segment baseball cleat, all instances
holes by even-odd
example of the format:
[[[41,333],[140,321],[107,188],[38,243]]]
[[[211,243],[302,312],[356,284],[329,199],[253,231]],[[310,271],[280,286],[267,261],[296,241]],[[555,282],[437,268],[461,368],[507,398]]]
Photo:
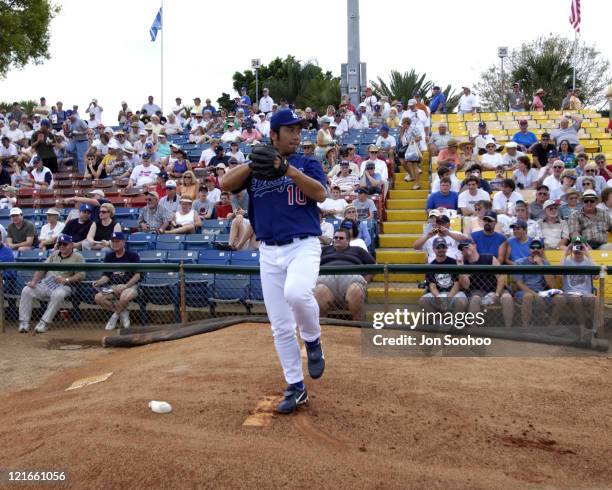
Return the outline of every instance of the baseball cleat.
[[[35,328],[35,332],[38,333],[43,333],[48,331],[48,327],[46,323],[42,320],[37,324],[37,325]]]
[[[119,317],[116,312],[111,315],[105,327],[105,330],[110,331],[114,329],[115,329],[117,322],[119,319]]]
[[[281,414],[288,414],[292,413],[296,410],[298,406],[306,403],[308,399],[306,388],[302,390],[298,388],[294,385],[289,385],[283,394],[285,398],[276,406],[276,411]]]
[[[26,333],[28,332],[30,327],[29,326],[27,322],[20,322],[19,327],[19,333]]]
[[[308,361],[308,368],[309,374],[312,379],[317,379],[321,377],[324,371],[325,367],[325,360],[320,342],[315,345],[309,347],[307,343],[305,345],[307,353]]]

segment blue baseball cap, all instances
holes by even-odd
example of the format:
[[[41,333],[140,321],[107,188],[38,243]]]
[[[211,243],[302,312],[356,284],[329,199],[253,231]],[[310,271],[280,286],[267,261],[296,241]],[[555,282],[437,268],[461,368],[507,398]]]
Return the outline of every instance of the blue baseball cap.
[[[548,157],[554,157],[558,156],[558,154],[556,150],[552,149],[548,151],[547,156]]]
[[[145,144],[145,148],[152,148],[153,146],[154,145],[150,142],[148,142]]]
[[[111,240],[121,240],[125,241],[126,239],[126,235],[122,232],[113,232],[111,236]]]
[[[73,241],[72,236],[71,236],[67,234],[60,234],[58,237],[57,242],[60,243],[73,243]]]
[[[382,131],[387,131],[387,132],[389,131],[389,127],[386,125],[382,125],[380,129]]]
[[[75,111],[71,110],[67,110],[66,113],[66,117],[69,117],[75,114]]]
[[[142,158],[145,159],[150,159],[151,157],[151,153],[146,152],[142,154]]]
[[[301,124],[303,120],[299,115],[292,110],[288,109],[283,109],[276,112],[272,117],[270,121],[270,128],[275,131],[279,130],[281,126],[289,126],[299,124]]]
[[[520,228],[527,229],[528,227],[528,223],[523,220],[517,220],[516,222],[511,224],[510,227],[511,228]]]
[[[34,156],[32,159],[32,164],[34,164],[38,163],[42,161],[40,157],[38,156]]]
[[[489,211],[484,215],[483,220],[487,218],[492,219],[495,221],[497,221],[497,213],[493,211]]]
[[[79,208],[80,212],[92,212],[92,207],[88,204],[81,204]]]
[[[484,122],[480,122],[478,125],[479,128],[482,128],[487,127],[486,123]]]
[[[43,119],[42,121],[41,119],[40,125],[43,126],[50,127],[50,121],[47,119]]]

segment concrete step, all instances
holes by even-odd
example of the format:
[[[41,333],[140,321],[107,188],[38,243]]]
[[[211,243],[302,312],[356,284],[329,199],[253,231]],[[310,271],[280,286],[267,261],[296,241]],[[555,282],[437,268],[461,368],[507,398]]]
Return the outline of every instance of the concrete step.
[[[389,276],[389,281],[397,283],[417,283],[424,280],[425,276],[424,274],[406,274],[391,273]],[[373,280],[375,282],[384,282],[384,274],[375,274]]]
[[[383,225],[383,233],[388,234],[422,234],[425,221],[420,222],[420,221],[409,222],[403,221],[398,221],[396,222],[385,222]]]
[[[414,250],[408,250],[399,248],[397,249],[385,249],[381,248],[377,250],[376,255],[377,263],[382,264],[424,264],[426,260],[426,256],[425,252]]]
[[[392,304],[401,304],[410,299],[415,299],[420,298],[425,291],[414,286],[410,287],[398,287],[396,286],[388,288],[388,301]],[[371,283],[368,288],[368,301],[377,301],[384,302],[385,292],[384,285],[379,283]]]
[[[417,210],[387,210],[387,222],[392,222],[399,221],[403,222],[408,221],[413,221],[425,223],[427,221],[427,217],[424,206],[423,209]]]
[[[414,181],[410,182],[406,182],[401,179],[397,179],[397,175],[394,182],[394,189],[401,190],[412,190],[413,184],[414,186]],[[430,188],[428,177],[423,177],[422,174],[419,179],[419,183],[421,188],[420,190],[429,190]]]
[[[431,193],[428,189],[414,190],[408,189],[410,190],[405,190],[391,189],[388,195],[388,199],[407,199],[411,198],[413,199],[418,198],[422,198],[427,199]]]
[[[412,247],[414,243],[421,235],[421,233],[416,233],[414,234],[383,234],[379,236],[380,242],[380,250],[383,248],[397,247],[400,248],[408,248]]]
[[[426,199],[393,199],[388,201],[387,202],[387,209],[420,209],[424,210],[426,203]]]

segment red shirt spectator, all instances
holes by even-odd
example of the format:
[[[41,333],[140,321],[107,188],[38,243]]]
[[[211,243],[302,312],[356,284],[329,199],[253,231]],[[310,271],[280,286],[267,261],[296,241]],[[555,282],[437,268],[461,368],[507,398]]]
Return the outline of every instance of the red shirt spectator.
[[[223,219],[227,218],[228,214],[232,213],[233,209],[231,204],[230,199],[229,193],[225,192],[221,192],[221,200],[215,206],[215,213],[217,219]]]

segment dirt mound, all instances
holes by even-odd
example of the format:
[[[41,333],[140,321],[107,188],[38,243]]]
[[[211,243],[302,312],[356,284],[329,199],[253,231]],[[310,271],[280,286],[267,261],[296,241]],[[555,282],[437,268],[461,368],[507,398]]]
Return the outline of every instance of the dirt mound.
[[[28,349],[29,360],[20,359],[13,349],[12,368],[33,364],[42,367],[35,355],[59,356],[83,363],[76,367],[60,367],[34,379],[36,387],[14,391],[5,384],[0,399],[0,458],[4,469],[66,470],[73,487],[102,488],[269,487],[490,488],[553,487],[612,487],[611,442],[612,365],[609,358],[514,359],[480,358],[362,358],[360,330],[325,327],[324,340],[327,370],[322,380],[307,380],[310,404],[293,416],[275,416],[271,409],[284,387],[269,328],[261,325],[243,325],[178,341],[121,350],[83,349],[49,351],[49,345],[87,345],[86,339],[70,338],[68,343],[7,333],[8,344]],[[65,392],[74,381],[113,372],[106,381]],[[148,400],[165,400],[172,404],[173,412],[164,416],[149,411]],[[243,424],[249,417],[264,420],[259,428]]]

